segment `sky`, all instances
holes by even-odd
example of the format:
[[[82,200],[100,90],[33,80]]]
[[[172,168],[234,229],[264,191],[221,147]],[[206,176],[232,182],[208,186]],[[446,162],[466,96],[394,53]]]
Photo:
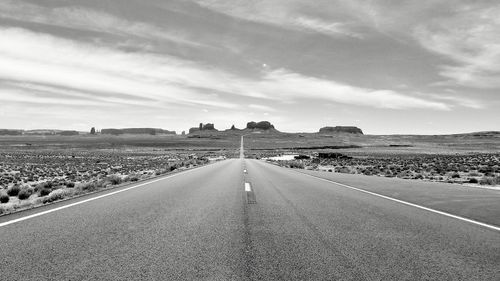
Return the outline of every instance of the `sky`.
[[[315,132],[324,126],[359,126],[366,134],[440,134],[500,130],[500,1],[429,0],[425,1],[305,0],[0,0],[0,128],[17,129],[71,129],[85,131],[95,128],[156,127],[181,132],[202,123],[214,123],[217,129],[226,129],[233,125],[243,129],[249,121],[269,120],[281,132]]]

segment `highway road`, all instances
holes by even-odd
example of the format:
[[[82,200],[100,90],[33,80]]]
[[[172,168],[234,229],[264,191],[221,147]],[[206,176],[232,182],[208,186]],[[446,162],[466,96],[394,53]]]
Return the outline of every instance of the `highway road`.
[[[330,179],[325,180],[255,160],[230,159],[156,180],[16,214],[0,217],[0,280],[500,280],[500,230],[493,223],[500,215],[496,210],[481,212],[480,203],[500,205],[500,191],[478,190],[459,203],[448,188],[440,192],[439,201],[447,200],[443,193],[449,192],[450,202],[442,205],[424,199],[433,197],[432,193],[419,197],[418,205],[427,206],[428,210],[350,188],[359,181],[370,187],[370,178],[351,179],[345,187],[328,180],[348,181],[331,173],[313,175]],[[462,208],[452,208],[454,201],[463,206],[464,200],[475,203],[473,211],[461,212]],[[484,225],[475,223],[479,218],[493,218]],[[397,197],[396,186],[384,195]],[[401,200],[411,201],[412,197],[402,191]],[[413,182],[413,193],[417,194],[421,183]],[[445,211],[461,217],[455,218],[438,212]],[[360,186],[372,192],[377,190]]]

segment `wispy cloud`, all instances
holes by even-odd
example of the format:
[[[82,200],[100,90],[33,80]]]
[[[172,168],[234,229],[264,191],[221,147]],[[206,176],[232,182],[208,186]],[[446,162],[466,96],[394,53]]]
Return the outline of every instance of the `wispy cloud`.
[[[443,94],[441,95],[433,94],[432,97],[437,100],[441,100],[450,103],[455,104],[459,106],[476,109],[481,109],[485,107],[484,103],[480,101],[469,98],[459,97],[456,95],[449,95]]]
[[[324,20],[301,16],[291,22],[294,26],[301,27],[307,30],[312,30],[317,32],[326,34],[334,36],[347,36],[357,38],[361,38],[365,37],[361,34],[357,33],[350,29],[348,24],[340,22],[328,22],[324,21]]]
[[[1,100],[21,102],[31,102],[43,104],[56,104],[79,105],[108,106],[140,106],[152,108],[164,108],[164,106],[159,105],[157,100],[146,98],[148,97],[139,97],[130,95],[122,94],[83,92],[74,89],[58,86],[54,86],[32,83],[23,82],[1,81],[0,86],[0,90],[2,94],[0,97]]]
[[[391,90],[377,90],[352,86],[333,81],[306,76],[283,69],[265,71],[259,79],[242,77],[188,61],[166,56],[125,52],[113,49],[93,46],[44,34],[38,34],[20,29],[0,29],[0,79],[50,86],[42,89],[48,93],[53,88],[73,89],[76,91],[68,91],[68,95],[77,93],[81,98],[83,93],[110,93],[115,95],[124,94],[119,101],[123,103],[127,96],[145,97],[154,101],[161,106],[174,104],[196,106],[208,106],[218,108],[235,109],[241,106],[230,100],[238,96],[255,100],[284,102],[303,99],[324,100],[347,104],[390,109],[427,108],[438,110],[448,110],[450,106],[442,102],[424,99],[401,94]],[[226,93],[227,99],[215,93]],[[53,91],[59,95],[66,91]]]
[[[445,18],[438,18],[427,24],[423,24],[415,28],[414,34],[419,43],[428,50],[452,60],[455,63],[440,65],[440,75],[450,80],[438,84],[459,85],[477,88],[500,88],[500,35],[500,20],[498,16],[500,12],[500,5],[490,6],[484,6],[471,4],[457,8],[453,15]]]
[[[445,103],[413,97],[401,94],[391,90],[377,90],[364,88],[348,85],[334,81],[305,76],[282,69],[267,72],[263,80],[245,86],[239,90],[244,91],[247,86],[251,86],[258,91],[265,94],[268,98],[282,100],[286,100],[293,99],[297,100],[304,99],[314,99],[361,106],[365,106],[379,108],[398,109],[419,108],[427,108],[437,110],[449,110],[449,106]]]
[[[105,12],[77,6],[68,6],[53,8],[49,8],[19,1],[4,0],[0,4],[0,17],[10,19],[26,22],[49,25],[80,30],[105,33],[122,36],[129,36],[159,40],[168,40],[180,44],[185,44],[195,46],[201,46],[201,44],[188,38],[187,34],[173,30],[169,30],[167,26],[157,26],[153,24],[143,22],[127,20]]]
[[[109,48],[98,47],[70,40],[55,37],[45,34],[39,34],[20,29],[0,29],[0,78],[70,88],[85,92],[118,93],[135,96],[144,96],[161,102],[168,103],[214,106],[233,109],[236,105],[213,96],[207,97],[203,94],[186,88],[209,84],[215,79],[211,71],[187,62],[166,56],[161,56],[149,54],[129,53]]]
[[[269,106],[262,105],[256,104],[249,104],[248,106],[249,108],[261,111],[265,111],[270,112],[276,111],[276,109]]]
[[[300,12],[300,7],[306,3],[306,1],[287,0],[273,1],[250,1],[240,0],[230,1],[198,0],[197,3],[206,8],[237,18],[249,21],[274,25],[285,29],[302,30],[308,32],[314,32],[324,34],[335,37],[344,37],[363,38],[363,35],[355,30],[351,25],[346,23],[329,19],[316,18],[304,14]]]

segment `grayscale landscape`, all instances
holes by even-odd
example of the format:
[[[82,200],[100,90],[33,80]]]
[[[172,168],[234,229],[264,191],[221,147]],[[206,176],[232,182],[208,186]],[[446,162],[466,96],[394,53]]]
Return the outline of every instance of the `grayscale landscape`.
[[[499,5],[493,1],[423,1],[312,1],[295,0],[257,1],[153,0],[149,1],[7,0],[0,2],[0,280],[500,280],[500,101],[500,40]]]

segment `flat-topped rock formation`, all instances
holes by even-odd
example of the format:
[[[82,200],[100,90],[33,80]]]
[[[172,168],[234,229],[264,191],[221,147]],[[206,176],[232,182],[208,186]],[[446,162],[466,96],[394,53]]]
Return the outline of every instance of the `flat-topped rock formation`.
[[[363,134],[362,130],[360,128],[353,126],[337,126],[333,127],[329,126],[325,126],[327,127],[320,128],[319,133],[325,134],[340,133],[346,133],[359,134]]]
[[[152,135],[163,134],[176,134],[176,132],[157,128],[124,128],[120,129],[110,128],[106,128],[108,129],[103,129],[101,130],[101,134],[121,135],[122,134],[148,134]]]
[[[264,121],[256,122],[252,121],[247,123],[247,129],[252,129],[266,130],[275,129],[273,125],[268,121]]]

